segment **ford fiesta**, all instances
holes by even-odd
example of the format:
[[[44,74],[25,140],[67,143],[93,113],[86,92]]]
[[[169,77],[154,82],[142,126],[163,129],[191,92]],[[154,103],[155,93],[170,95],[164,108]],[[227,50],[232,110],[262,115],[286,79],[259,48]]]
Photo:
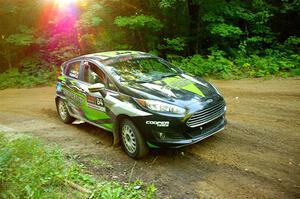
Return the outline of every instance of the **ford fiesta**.
[[[114,51],[85,55],[66,62],[62,65],[62,74],[58,78],[56,89],[56,107],[61,120],[65,123],[72,123],[75,119],[83,121],[112,132],[114,137],[114,144],[121,142],[126,152],[130,157],[139,158],[147,154],[149,148],[170,147],[176,148],[196,143],[224,129],[226,122],[225,118],[226,106],[223,97],[213,85],[199,78],[188,75],[178,68],[161,58],[146,53],[133,51]]]

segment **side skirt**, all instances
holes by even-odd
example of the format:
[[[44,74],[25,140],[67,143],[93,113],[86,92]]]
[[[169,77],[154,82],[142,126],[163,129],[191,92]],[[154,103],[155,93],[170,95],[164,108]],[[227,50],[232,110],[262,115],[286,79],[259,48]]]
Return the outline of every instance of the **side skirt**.
[[[111,132],[113,132],[112,129],[107,128],[102,126],[100,126],[97,124],[85,119],[85,118],[79,116],[72,113],[70,113],[71,116],[75,118],[83,121],[90,124],[103,129],[104,130]]]

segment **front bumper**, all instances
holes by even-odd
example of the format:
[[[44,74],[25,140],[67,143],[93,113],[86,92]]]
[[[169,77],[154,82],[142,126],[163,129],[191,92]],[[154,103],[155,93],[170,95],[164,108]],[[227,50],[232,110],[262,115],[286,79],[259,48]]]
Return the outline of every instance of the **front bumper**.
[[[136,123],[147,142],[150,147],[158,147],[175,148],[179,148],[188,145],[196,143],[221,131],[224,129],[226,124],[225,113],[224,114],[212,121],[204,125],[199,127],[193,128],[188,127],[185,122],[180,119],[170,118],[159,118],[159,121],[165,121],[168,119],[170,126],[168,127],[162,127],[150,126],[146,124],[146,121],[153,120],[153,116],[141,118],[140,117]]]
[[[227,122],[226,119],[222,119],[218,124],[208,129],[199,130],[198,132],[199,134],[189,139],[175,140],[169,139],[171,140],[166,139],[166,140],[163,139],[157,140],[153,142],[149,142],[149,143],[162,147],[174,148],[178,148],[193,144],[199,142],[204,139],[209,137],[223,130],[224,130],[225,126]]]

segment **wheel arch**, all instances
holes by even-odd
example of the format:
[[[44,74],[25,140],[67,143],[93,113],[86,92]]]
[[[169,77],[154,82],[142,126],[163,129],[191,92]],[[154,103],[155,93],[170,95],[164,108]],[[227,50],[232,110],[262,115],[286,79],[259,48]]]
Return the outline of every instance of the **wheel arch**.
[[[58,103],[58,99],[59,100],[62,99],[60,100],[65,100],[65,98],[61,96],[57,95],[56,94],[55,101],[56,105]]]
[[[56,106],[58,102],[58,100],[62,97],[57,96],[56,95],[55,100]]]
[[[125,114],[121,114],[117,116],[114,123],[113,128],[113,133],[114,141],[113,145],[118,145],[120,142],[121,138],[120,127],[122,120],[127,119],[131,120],[133,123],[133,121],[130,116],[129,116]]]
[[[62,97],[58,96],[55,97],[55,103],[57,108],[59,100],[64,100]]]

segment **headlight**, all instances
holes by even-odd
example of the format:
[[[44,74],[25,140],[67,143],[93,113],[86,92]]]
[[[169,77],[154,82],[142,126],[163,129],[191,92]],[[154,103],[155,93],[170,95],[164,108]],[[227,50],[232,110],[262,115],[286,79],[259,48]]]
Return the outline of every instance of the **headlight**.
[[[158,101],[154,100],[151,100],[137,99],[137,102],[142,106],[151,110],[158,112],[167,113],[184,114],[186,110],[183,108],[173,105]]]

